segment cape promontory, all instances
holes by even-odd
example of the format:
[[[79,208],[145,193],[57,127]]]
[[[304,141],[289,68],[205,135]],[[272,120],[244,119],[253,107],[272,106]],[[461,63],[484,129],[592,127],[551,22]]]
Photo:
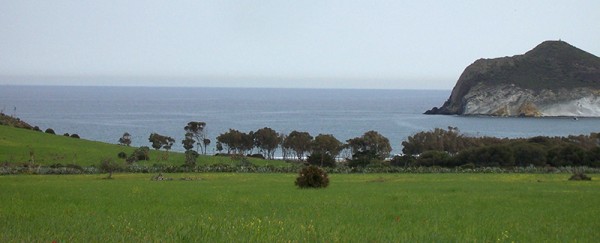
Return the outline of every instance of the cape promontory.
[[[545,41],[523,55],[490,59],[479,59],[465,69],[454,87],[448,100],[439,108],[435,107],[424,114],[442,114],[539,117],[540,116],[567,116],[600,117],[600,58],[560,40],[558,41]]]

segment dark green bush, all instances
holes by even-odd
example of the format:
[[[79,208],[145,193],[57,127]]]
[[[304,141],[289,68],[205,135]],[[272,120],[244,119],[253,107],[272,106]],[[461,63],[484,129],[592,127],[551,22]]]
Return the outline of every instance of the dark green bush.
[[[265,159],[264,155],[260,154],[248,154],[247,157],[255,158],[264,159]]]
[[[62,164],[58,163],[54,164],[52,164],[48,167],[53,168],[59,168],[64,167]]]
[[[443,151],[424,151],[416,160],[416,165],[421,166],[446,166],[448,165],[450,160],[450,156],[447,152]]]
[[[587,160],[587,152],[582,148],[576,145],[569,144],[562,146],[557,146],[553,148],[548,152],[547,159],[548,163],[553,166],[577,166],[584,165]]]
[[[326,188],[329,184],[329,180],[327,172],[320,168],[316,166],[311,165],[303,168],[300,170],[299,175],[296,179],[295,184],[297,186],[300,188]]]
[[[185,153],[185,166],[191,167],[195,166],[197,162],[197,157],[198,159],[199,155],[196,151],[192,150],[187,150]]]
[[[406,155],[399,156],[399,155],[394,156],[390,161],[390,165],[393,166],[400,166],[407,167],[413,165],[414,161],[415,163],[415,159],[413,156],[404,154]]]
[[[70,137],[73,138],[79,139],[81,137],[77,134],[71,134]]]
[[[307,161],[309,164],[324,167],[335,167],[336,165],[335,160],[332,156],[328,154],[312,153],[312,154],[308,156]]]
[[[531,165],[538,166],[542,166],[546,164],[547,153],[544,149],[543,146],[535,143],[514,143],[510,145],[514,154],[515,162],[515,166],[527,166]]]
[[[55,134],[55,131],[51,128],[49,128],[45,130],[45,133],[51,134]]]
[[[149,147],[145,146],[143,146],[135,150],[129,158],[127,158],[127,162],[130,163],[136,162],[142,160],[150,160],[149,155],[149,151],[150,151]]]
[[[126,159],[127,158],[127,154],[124,152],[119,152],[118,154],[118,158],[122,159]]]
[[[592,178],[586,175],[582,172],[576,172],[568,179],[571,180],[579,181],[582,180],[588,180],[588,182]]]
[[[371,163],[373,160],[377,160],[377,156],[374,150],[367,150],[365,151],[360,151],[354,154],[353,154],[352,158],[348,162],[348,166],[353,167],[364,167]]]
[[[595,167],[600,167],[600,147],[596,147],[588,151],[587,160],[588,158],[587,164],[588,166]]]

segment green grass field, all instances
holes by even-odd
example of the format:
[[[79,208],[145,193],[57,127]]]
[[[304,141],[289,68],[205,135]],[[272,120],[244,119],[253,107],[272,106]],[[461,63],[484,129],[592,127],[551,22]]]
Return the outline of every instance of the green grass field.
[[[33,150],[35,163],[40,165],[67,164],[73,164],[83,166],[90,166],[99,164],[104,158],[112,158],[118,161],[123,161],[117,157],[119,152],[124,152],[128,155],[132,153],[135,148],[81,139],[76,139],[59,135],[53,135],[35,131],[4,126],[0,126],[0,163],[4,162],[13,163],[24,163],[29,161],[31,157],[29,153]],[[150,150],[150,161],[141,161],[137,164],[144,166],[151,166],[155,164],[159,164],[180,166],[184,164],[185,159],[183,153],[170,152],[168,161],[161,159],[166,152],[162,150],[160,151]],[[197,159],[199,165],[223,163],[232,163],[231,159],[227,157],[215,156],[201,156]],[[288,164],[282,161],[272,161],[250,158],[251,162],[256,165],[288,166]]]
[[[170,174],[165,176],[176,178],[189,177],[197,179],[192,181],[150,181],[151,174],[116,174],[114,180],[101,179],[106,175],[33,176],[29,175],[0,176],[0,242],[147,242],[156,241],[211,242],[315,242],[513,242],[597,242],[600,237],[600,182],[597,175],[591,175],[595,180],[582,182],[567,181],[568,174],[378,174],[330,175],[331,183],[328,188],[319,190],[302,190],[294,187],[295,174]]]

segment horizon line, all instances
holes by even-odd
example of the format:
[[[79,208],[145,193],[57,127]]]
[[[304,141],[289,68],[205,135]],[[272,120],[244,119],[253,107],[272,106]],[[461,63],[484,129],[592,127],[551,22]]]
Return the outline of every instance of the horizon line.
[[[263,86],[193,86],[185,85],[181,86],[171,85],[136,85],[130,84],[118,85],[110,84],[112,85],[92,84],[22,84],[0,83],[0,86],[34,87],[96,87],[119,88],[196,88],[219,89],[277,89],[300,90],[372,90],[376,91],[379,90],[383,91],[387,90],[391,91],[396,90],[412,90],[419,91],[417,90],[436,91],[450,91],[453,89],[441,89],[419,88],[376,88],[354,87],[338,88],[340,87],[285,87]]]

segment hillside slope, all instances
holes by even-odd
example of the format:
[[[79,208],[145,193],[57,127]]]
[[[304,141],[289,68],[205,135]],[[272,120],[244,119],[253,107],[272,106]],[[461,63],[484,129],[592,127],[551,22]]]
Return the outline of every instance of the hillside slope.
[[[89,166],[97,164],[104,158],[112,158],[117,159],[117,154],[122,151],[130,154],[134,148],[105,143],[73,138],[59,135],[48,134],[36,131],[5,126],[0,126],[0,162],[15,163],[26,163],[32,161],[37,164],[45,165],[58,164],[74,164],[84,166]]]
[[[58,164],[64,165],[71,164],[82,166],[91,166],[98,165],[103,159],[110,158],[124,163],[124,160],[118,158],[118,152],[124,152],[129,155],[137,148],[68,137],[60,135],[54,135],[32,130],[0,125],[0,163],[19,164],[29,163],[33,160],[34,164],[48,166]],[[141,166],[152,166],[156,164],[179,166],[184,164],[185,158],[183,153],[174,152],[170,152],[167,160],[162,159],[165,153],[164,149],[160,151],[151,150],[149,155],[150,161],[138,161],[137,164]],[[221,164],[235,164],[239,162],[225,156],[215,156],[201,155],[197,161],[198,165]],[[278,160],[266,160],[254,158],[249,158],[250,162],[258,166],[272,165],[278,167],[285,167],[290,165],[286,162]]]

